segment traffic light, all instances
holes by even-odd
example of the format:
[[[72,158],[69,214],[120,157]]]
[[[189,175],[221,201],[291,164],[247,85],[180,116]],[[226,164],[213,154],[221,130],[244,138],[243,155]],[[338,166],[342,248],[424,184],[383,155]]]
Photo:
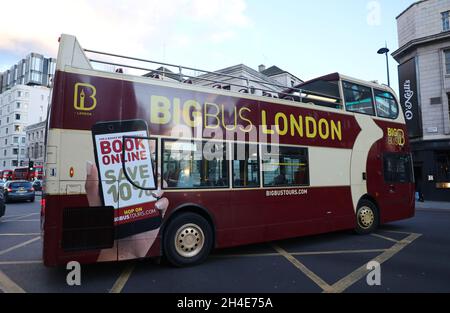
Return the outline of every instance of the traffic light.
[[[29,166],[28,166],[31,171],[34,167],[34,161],[29,160],[31,161],[29,161]]]

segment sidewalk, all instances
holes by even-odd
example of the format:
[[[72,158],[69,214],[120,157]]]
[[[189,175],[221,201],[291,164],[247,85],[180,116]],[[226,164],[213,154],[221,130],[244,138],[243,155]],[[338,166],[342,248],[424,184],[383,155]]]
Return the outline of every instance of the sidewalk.
[[[417,210],[446,210],[450,211],[450,202],[446,202],[430,201],[420,202],[416,201],[415,205]]]

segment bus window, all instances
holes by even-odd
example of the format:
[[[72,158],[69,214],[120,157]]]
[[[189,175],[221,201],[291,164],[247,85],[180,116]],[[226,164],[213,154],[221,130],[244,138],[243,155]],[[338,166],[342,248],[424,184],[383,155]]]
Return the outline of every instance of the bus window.
[[[352,112],[361,113],[371,115],[375,115],[372,96],[371,88],[356,84],[343,81],[343,86],[344,94],[346,105],[346,110]]]
[[[307,148],[288,147],[280,146],[266,146],[267,151],[263,151],[263,179],[264,187],[303,186],[309,185],[309,175],[308,152]]]
[[[407,154],[389,153],[384,155],[384,177],[386,182],[395,183],[408,183],[413,182],[412,166],[411,157]]]
[[[380,117],[384,117],[392,119],[396,119],[398,116],[399,110],[398,105],[394,97],[390,92],[374,89],[375,100],[376,104],[377,115]]]
[[[163,159],[162,174],[167,184],[167,189],[226,188],[229,186],[228,177],[228,163],[226,159],[226,143],[194,141],[179,141],[163,140]]]
[[[233,156],[232,167],[233,173],[233,188],[252,188],[260,186],[259,173],[259,159],[258,146],[255,144],[233,144]]]

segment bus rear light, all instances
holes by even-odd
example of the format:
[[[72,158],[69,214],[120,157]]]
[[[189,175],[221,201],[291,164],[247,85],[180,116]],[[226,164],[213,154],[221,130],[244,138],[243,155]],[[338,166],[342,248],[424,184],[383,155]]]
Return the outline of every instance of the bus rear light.
[[[40,203],[41,205],[41,216],[45,216],[46,200],[45,198],[42,198]]]

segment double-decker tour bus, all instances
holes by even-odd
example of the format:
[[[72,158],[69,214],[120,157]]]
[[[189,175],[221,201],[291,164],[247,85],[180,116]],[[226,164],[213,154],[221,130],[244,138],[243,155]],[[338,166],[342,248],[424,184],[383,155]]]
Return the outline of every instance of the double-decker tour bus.
[[[173,265],[182,266],[200,263],[215,249],[354,228],[360,234],[372,232],[381,224],[414,216],[414,189],[411,157],[404,116],[393,91],[389,87],[352,78],[336,73],[308,81],[287,90],[278,85],[230,75],[206,72],[202,75],[187,75],[196,69],[177,66],[179,73],[167,72],[164,68],[150,69],[156,62],[82,49],[74,36],[61,35],[47,128],[44,191],[41,214],[43,229],[43,259],[47,266],[63,265],[70,261],[85,263],[123,260],[164,255]],[[217,84],[225,79],[241,92],[204,86]],[[158,63],[166,67],[173,65]]]
[[[37,179],[42,180],[43,178],[43,166],[41,165],[36,165],[36,167],[35,165],[31,171],[30,169],[29,180],[33,180]]]
[[[19,167],[15,169],[14,168],[13,176],[13,180],[29,180],[30,175],[30,171],[28,167]]]

